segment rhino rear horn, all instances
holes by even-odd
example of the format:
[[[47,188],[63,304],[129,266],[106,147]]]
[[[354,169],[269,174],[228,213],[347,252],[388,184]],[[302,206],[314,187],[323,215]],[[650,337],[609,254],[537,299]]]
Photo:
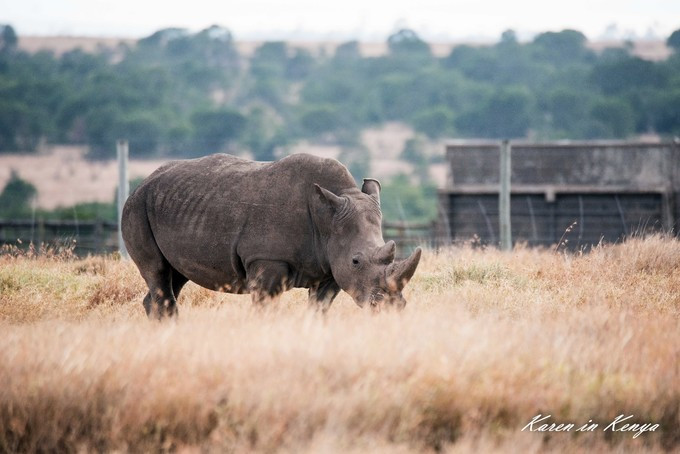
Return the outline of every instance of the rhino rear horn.
[[[364,178],[362,187],[361,191],[366,194],[373,197],[380,204],[380,196],[381,186],[379,180],[368,178]]]
[[[412,277],[419,263],[422,251],[422,248],[416,248],[414,252],[406,259],[402,261],[394,263],[388,267],[387,274],[387,283],[391,291],[401,291]]]
[[[384,245],[378,248],[375,252],[373,257],[375,262],[382,264],[388,265],[394,261],[396,249],[396,245],[394,241],[390,240]]]
[[[323,200],[327,202],[335,211],[339,211],[344,205],[345,201],[343,198],[338,196],[332,192],[322,187],[317,184],[314,184],[316,190]]]

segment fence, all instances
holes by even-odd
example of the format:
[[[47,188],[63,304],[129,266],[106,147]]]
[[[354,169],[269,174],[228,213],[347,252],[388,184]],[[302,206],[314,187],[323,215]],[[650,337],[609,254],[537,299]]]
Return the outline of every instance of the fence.
[[[25,247],[30,244],[51,246],[68,245],[73,245],[75,254],[83,256],[89,254],[110,253],[118,250],[117,235],[117,223],[108,221],[78,221],[56,220],[42,220],[0,220],[0,244],[10,244]]]
[[[61,220],[57,221],[45,220],[0,220],[0,244],[11,244],[26,248],[29,244],[55,246],[68,244],[74,246],[74,252],[79,255],[110,253],[118,250],[117,230],[117,223],[110,221],[69,221]],[[383,229],[385,241],[394,240],[398,246],[397,252],[399,257],[405,257],[414,249],[419,246],[435,248],[442,242],[437,241],[435,223],[384,222]]]
[[[403,258],[407,256],[417,247],[423,247],[431,249],[436,249],[449,240],[438,234],[438,225],[436,221],[428,223],[390,222],[383,222],[383,236],[385,241],[393,240],[397,245],[397,256]]]

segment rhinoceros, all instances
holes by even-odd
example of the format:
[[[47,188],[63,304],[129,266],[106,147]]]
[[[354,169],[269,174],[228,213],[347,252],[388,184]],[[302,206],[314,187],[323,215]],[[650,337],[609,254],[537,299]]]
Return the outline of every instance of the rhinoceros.
[[[237,294],[250,293],[254,303],[261,305],[291,288],[309,288],[309,303],[325,313],[341,289],[348,293],[360,307],[369,306],[376,308],[386,305],[402,308],[406,303],[401,291],[416,271],[422,251],[418,247],[406,260],[395,261],[395,242],[384,242],[381,229],[380,184],[376,179],[364,179],[360,190],[347,169],[338,161],[305,154],[294,154],[274,162],[256,162],[225,154],[216,154],[196,159],[171,161],[163,165],[142,182],[126,201],[122,216],[122,235],[127,249],[149,289],[142,303],[150,319],[177,315],[176,300],[183,286],[190,280],[205,288]]]

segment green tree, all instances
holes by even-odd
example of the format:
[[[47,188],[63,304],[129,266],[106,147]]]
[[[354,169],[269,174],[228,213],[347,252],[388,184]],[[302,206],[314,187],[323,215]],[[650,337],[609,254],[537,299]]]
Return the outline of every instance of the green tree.
[[[549,117],[553,134],[560,138],[579,138],[584,135],[583,124],[587,119],[589,114],[588,109],[588,96],[581,92],[567,87],[559,87],[549,93],[547,99],[545,110]]]
[[[247,123],[247,118],[239,112],[233,109],[228,108],[201,110],[194,112],[191,117],[197,149],[193,153],[201,155],[203,154],[218,152],[238,138],[243,133]]]
[[[401,174],[392,178],[383,184],[383,189],[381,195],[381,209],[385,220],[392,221],[428,222],[436,218],[437,213],[436,200],[436,186],[433,184],[426,184],[416,185],[412,183],[407,175]]]
[[[278,157],[276,151],[287,144],[289,142],[289,138],[278,123],[275,113],[263,107],[257,106],[252,109],[248,115],[246,128],[241,140],[241,143],[252,152],[254,159],[261,161],[270,161],[274,160]]]
[[[11,25],[6,24],[4,25],[0,24],[0,52],[9,52],[14,51],[17,47],[18,42],[18,38],[14,29]]]
[[[502,32],[500,41],[499,41],[498,45],[504,48],[511,48],[515,47],[519,45],[519,41],[517,35],[515,31],[511,29],[509,29]]]
[[[540,58],[544,58],[553,63],[558,64],[563,64],[567,62],[582,61],[591,61],[594,57],[594,53],[586,47],[587,39],[584,34],[578,31],[566,29],[560,32],[547,32],[537,35],[534,39],[532,44],[538,53]]]
[[[287,59],[285,66],[285,77],[294,81],[300,81],[305,79],[311,72],[315,62],[314,58],[310,52],[304,49],[295,49],[294,54],[291,58]]]
[[[446,107],[441,105],[437,105],[420,111],[414,115],[412,122],[416,130],[425,134],[431,138],[438,138],[450,132],[453,122],[454,114]]]
[[[415,164],[419,164],[427,161],[427,157],[424,150],[424,141],[421,137],[417,136],[416,137],[409,139],[405,143],[404,148],[400,154],[400,158],[410,163]]]
[[[257,78],[267,78],[269,77],[280,78],[284,77],[288,58],[288,48],[286,43],[281,41],[274,41],[264,43],[256,49],[251,60],[251,73]]]
[[[85,118],[87,140],[90,147],[89,156],[93,158],[111,158],[115,156],[115,144],[116,140],[124,138],[119,134],[125,134],[124,130],[121,126],[124,120],[123,113],[119,107],[111,103],[103,103],[100,107],[91,109],[87,114]]]
[[[674,50],[674,52],[679,53],[680,53],[680,29],[678,29],[671,33],[671,34],[666,41],[667,46]]]
[[[495,90],[481,106],[458,117],[455,122],[458,129],[468,135],[480,137],[497,138],[520,138],[526,136],[531,124],[532,95],[523,87],[512,87]]]
[[[667,134],[680,135],[680,86],[671,91],[657,94],[653,107],[654,117],[654,127],[656,131],[662,134]]]
[[[430,160],[425,151],[425,141],[419,136],[407,140],[401,153],[400,158],[414,165],[414,172],[421,184],[428,184],[430,181],[429,167],[430,169]]]
[[[417,57],[430,57],[431,53],[430,46],[418,36],[416,32],[410,29],[402,29],[388,37],[388,47],[391,55],[398,56]]]
[[[344,63],[360,61],[361,57],[358,41],[350,41],[341,44],[336,48],[334,56],[334,60]]]
[[[25,217],[30,216],[31,212],[31,202],[37,194],[37,190],[32,184],[27,182],[19,177],[15,170],[11,170],[10,178],[0,195],[0,216],[7,219]]]
[[[624,138],[633,133],[635,122],[635,114],[630,105],[623,100],[618,98],[606,98],[595,101],[591,109],[591,116],[596,123],[605,127],[601,131],[605,138],[610,138],[615,137]]]
[[[333,131],[337,129],[339,124],[339,118],[336,107],[328,103],[323,105],[309,106],[302,113],[300,117],[300,123],[305,132],[312,136],[317,137]]]
[[[449,56],[444,59],[442,63],[447,68],[457,69],[468,78],[476,80],[489,81],[493,80],[497,72],[496,59],[491,48],[479,48],[467,45],[459,45],[454,47]]]
[[[152,155],[158,149],[160,144],[163,139],[163,132],[164,128],[160,116],[159,112],[138,110],[130,114],[123,119],[118,126],[118,137],[128,139],[131,152],[139,156],[147,156]]]
[[[593,67],[592,72],[591,79],[600,89],[605,95],[617,95],[647,87],[654,87],[661,90],[667,86],[669,79],[669,74],[663,66],[647,60],[644,60],[638,57],[630,56],[614,60],[606,60],[598,63]]]

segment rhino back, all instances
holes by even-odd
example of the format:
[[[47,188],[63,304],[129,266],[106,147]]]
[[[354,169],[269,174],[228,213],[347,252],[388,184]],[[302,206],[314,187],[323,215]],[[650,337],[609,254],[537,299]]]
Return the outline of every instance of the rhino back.
[[[318,251],[319,246],[309,211],[309,199],[314,193],[313,184],[317,183],[337,193],[357,187],[347,169],[336,161],[307,155],[293,155],[276,162],[268,163],[254,162],[223,154],[219,154],[192,160],[171,162],[160,168],[143,183],[138,190],[145,203],[148,220],[157,245],[171,265],[188,278],[206,287],[213,288],[226,285],[236,292],[243,291],[245,286],[245,271],[254,260],[273,260],[286,262],[294,268],[303,287],[306,279],[313,280],[328,272]]]

